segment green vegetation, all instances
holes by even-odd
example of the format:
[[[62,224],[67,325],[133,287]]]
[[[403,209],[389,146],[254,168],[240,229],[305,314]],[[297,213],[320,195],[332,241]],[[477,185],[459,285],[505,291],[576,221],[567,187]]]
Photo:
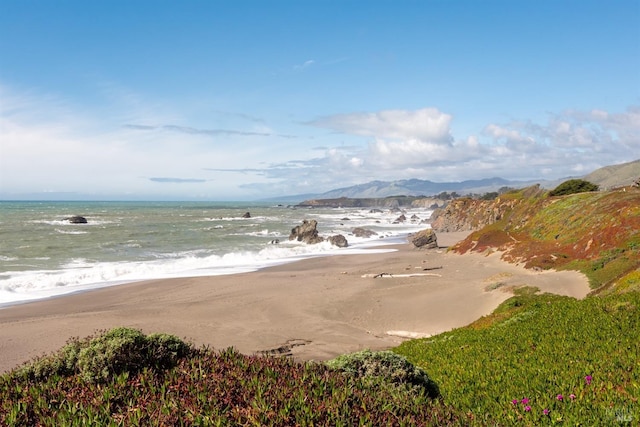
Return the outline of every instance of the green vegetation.
[[[453,250],[502,250],[505,258],[535,268],[578,269],[586,274],[595,290],[584,300],[539,293],[535,288],[521,287],[491,314],[469,325],[431,338],[408,341],[391,352],[365,351],[342,356],[324,364],[295,362],[291,359],[242,355],[231,349],[218,352],[205,348],[197,349],[173,336],[161,334],[145,335],[135,329],[119,328],[85,339],[74,339],[55,354],[37,360],[0,377],[0,425],[111,426],[148,425],[229,426],[241,425],[308,426],[454,426],[637,425],[640,420],[640,215],[640,190],[632,188],[611,192],[589,192],[554,198],[536,187],[502,194],[492,204],[495,221],[456,246]],[[463,213],[479,207],[475,201],[459,199]],[[488,288],[502,287],[498,281]]]
[[[161,370],[175,365],[179,359],[188,355],[191,351],[191,347],[175,336],[164,334],[154,334],[147,336],[138,330],[127,328],[116,328],[96,337],[89,337],[82,340],[73,339],[57,353],[34,361],[17,370],[14,376],[32,380],[44,380],[52,376],[67,376],[77,374],[86,381],[91,382],[107,381],[116,375],[124,372],[135,373],[143,369],[150,369]]]
[[[556,196],[561,196],[585,192],[598,191],[599,189],[598,185],[592,183],[581,179],[571,179],[560,184],[554,189],[550,191],[549,195],[553,197]]]
[[[604,297],[591,297],[582,301],[553,295],[535,295],[529,290],[506,301],[491,316],[481,319],[473,325],[427,339],[408,341],[395,350],[419,366],[427,366],[431,377],[439,386],[444,400],[466,414],[471,425],[636,425],[640,417],[640,312],[640,294],[635,292]]]
[[[432,398],[436,398],[440,396],[437,384],[430,379],[425,371],[413,365],[403,357],[390,351],[373,352],[368,349],[360,352],[343,355],[326,363],[330,368],[342,371],[346,374],[356,377],[368,378],[375,382],[381,382],[393,384],[410,389],[416,389]]]
[[[402,387],[378,377],[374,382],[369,376],[349,375],[321,364],[303,364],[284,358],[241,355],[232,349],[216,352],[211,350],[191,348],[184,356],[177,358],[175,366],[151,363],[151,367],[141,366],[136,362],[128,366],[134,371],[112,372],[96,381],[89,381],[77,371],[68,370],[33,379],[20,370],[0,377],[0,425],[15,426],[45,425],[50,426],[98,425],[102,426],[165,425],[219,426],[256,425],[290,426],[299,425],[350,426],[355,425],[388,425],[409,426],[432,425],[460,425],[453,409],[442,401],[432,399],[420,387]],[[113,335],[133,337],[136,343],[141,335],[138,331],[121,328],[90,340],[94,344],[112,340]],[[126,357],[131,361],[143,360],[149,352],[137,344]],[[104,357],[94,352],[95,366],[102,366]],[[404,360],[399,355],[384,360]]]

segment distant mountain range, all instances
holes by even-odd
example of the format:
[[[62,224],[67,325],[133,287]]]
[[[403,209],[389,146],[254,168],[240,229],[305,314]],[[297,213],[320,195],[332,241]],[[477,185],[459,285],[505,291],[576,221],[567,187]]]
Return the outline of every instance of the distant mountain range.
[[[568,177],[557,180],[541,180],[519,181],[509,180],[497,177],[478,180],[470,180],[458,182],[435,182],[427,180],[415,179],[391,181],[373,181],[366,183],[332,190],[319,194],[309,194],[277,198],[278,201],[295,202],[310,199],[333,199],[342,197],[353,198],[380,198],[403,195],[408,196],[433,196],[443,192],[455,192],[462,195],[471,194],[482,194],[498,190],[504,187],[522,188],[539,183],[544,188],[551,189],[568,179],[577,178],[584,179],[598,185],[603,189],[627,185],[631,185],[636,179],[640,178],[640,159],[627,163],[603,167],[585,176],[575,177]]]

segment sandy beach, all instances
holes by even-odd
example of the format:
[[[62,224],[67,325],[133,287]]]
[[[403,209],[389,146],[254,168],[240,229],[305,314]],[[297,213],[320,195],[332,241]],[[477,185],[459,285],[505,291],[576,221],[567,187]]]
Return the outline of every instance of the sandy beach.
[[[83,337],[105,329],[121,326],[136,327],[147,333],[158,332],[171,333],[194,343],[220,349],[232,346],[244,353],[290,354],[298,360],[325,360],[343,353],[366,349],[382,349],[396,346],[408,337],[428,336],[466,325],[489,313],[511,295],[507,289],[522,285],[536,286],[543,291],[583,298],[590,291],[586,277],[577,272],[535,272],[501,261],[498,254],[471,254],[459,255],[447,252],[446,247],[464,238],[467,233],[438,233],[440,249],[418,250],[409,243],[393,246],[394,252],[314,258],[244,274],[148,281],[117,286],[0,309],[0,372],[5,372],[35,357],[57,350],[71,337]]]

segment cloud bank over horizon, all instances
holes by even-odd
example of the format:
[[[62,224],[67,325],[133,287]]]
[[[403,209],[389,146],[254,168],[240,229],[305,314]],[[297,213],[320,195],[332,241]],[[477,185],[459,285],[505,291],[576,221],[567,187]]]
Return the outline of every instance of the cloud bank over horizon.
[[[497,177],[513,180],[552,180],[585,175],[598,168],[640,159],[640,46],[635,35],[640,27],[638,0],[562,2],[525,0],[516,2],[479,2],[472,0],[396,3],[384,2],[294,1],[270,3],[261,1],[176,3],[139,0],[126,5],[70,0],[62,4],[36,0],[32,2],[5,2],[0,17],[0,41],[0,59],[0,199],[249,200],[322,192],[377,180],[422,179],[440,182]]]
[[[236,129],[204,129],[172,124],[147,125],[118,122],[118,118],[93,117],[91,112],[73,109],[68,102],[49,96],[24,95],[3,87],[0,123],[3,135],[3,158],[2,171],[2,196],[8,198],[29,194],[77,193],[89,198],[102,196],[214,198],[252,198],[326,192],[332,189],[373,181],[417,178],[435,181],[458,181],[498,176],[513,180],[550,179],[584,175],[602,166],[634,160],[639,155],[640,106],[631,106],[620,112],[570,110],[549,115],[545,123],[520,120],[503,123],[488,123],[471,135],[459,135],[455,127],[457,118],[432,106],[414,110],[391,110],[345,113],[311,119],[300,126],[319,132],[313,136],[282,133],[269,127],[266,120],[254,121],[245,120],[244,127]],[[288,150],[288,158],[273,149],[276,144],[298,139],[315,144]],[[350,145],[338,144],[314,145],[337,135],[350,138]],[[238,187],[230,188],[230,181]]]

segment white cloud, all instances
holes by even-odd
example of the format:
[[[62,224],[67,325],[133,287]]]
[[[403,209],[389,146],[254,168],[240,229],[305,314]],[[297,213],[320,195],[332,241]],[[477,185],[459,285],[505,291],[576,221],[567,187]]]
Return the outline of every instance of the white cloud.
[[[0,197],[10,198],[14,195],[48,192],[82,193],[96,197],[136,194],[142,197],[173,197],[188,198],[206,191],[210,197],[242,197],[236,186],[230,185],[228,178],[216,176],[205,169],[218,167],[237,168],[260,164],[272,155],[273,147],[264,141],[275,141],[274,145],[287,143],[291,136],[266,132],[263,124],[250,123],[248,128],[236,130],[216,129],[203,129],[181,124],[155,125],[167,117],[163,114],[154,117],[149,107],[140,115],[137,108],[129,109],[127,104],[106,104],[90,108],[78,107],[50,95],[26,94],[0,85]],[[239,174],[233,182],[239,184],[255,181],[256,177]],[[151,124],[124,126],[130,122]]]
[[[463,139],[453,138],[452,117],[431,107],[415,111],[392,110],[369,113],[344,114],[322,118],[310,124],[347,134],[370,137],[366,147],[354,153],[360,160],[358,172],[364,177],[374,175],[377,179],[424,178],[435,180],[459,180],[498,176],[515,179],[559,178],[587,173],[601,166],[637,159],[640,153],[639,129],[640,123],[640,108],[631,107],[624,113],[613,114],[602,111],[594,111],[585,113],[567,112],[552,116],[547,123],[539,124],[526,121],[516,121],[504,124],[489,123],[478,135],[471,135]],[[317,159],[316,164],[322,163],[322,159]],[[628,149],[635,146],[635,151]]]
[[[304,62],[304,63],[296,65],[293,67],[295,71],[301,71],[310,67],[314,65],[316,61],[312,60],[308,60]]]
[[[343,133],[366,136],[373,136],[377,138],[406,140],[413,139],[434,144],[450,144],[452,140],[450,132],[450,124],[452,117],[434,108],[426,108],[414,111],[404,110],[387,110],[371,113],[357,113],[336,115],[319,119],[309,123],[315,126],[327,128]]]
[[[165,108],[158,114],[138,96],[125,96],[122,103],[111,100],[95,108],[82,108],[54,96],[12,91],[0,85],[0,197],[18,193],[71,192],[90,194],[97,198],[102,194],[123,195],[131,193],[146,197],[166,197],[254,198],[324,191],[375,180],[392,180],[410,178],[450,181],[498,176],[511,179],[559,178],[587,173],[599,167],[637,159],[640,155],[640,107],[631,107],[622,112],[590,111],[568,111],[549,116],[546,123],[523,121],[487,124],[474,135],[455,135],[452,116],[435,108],[412,110],[389,110],[328,116],[307,124],[331,130],[330,134],[315,134],[305,131],[306,139],[289,130],[282,132],[261,121],[242,120],[242,126],[194,124]]]

